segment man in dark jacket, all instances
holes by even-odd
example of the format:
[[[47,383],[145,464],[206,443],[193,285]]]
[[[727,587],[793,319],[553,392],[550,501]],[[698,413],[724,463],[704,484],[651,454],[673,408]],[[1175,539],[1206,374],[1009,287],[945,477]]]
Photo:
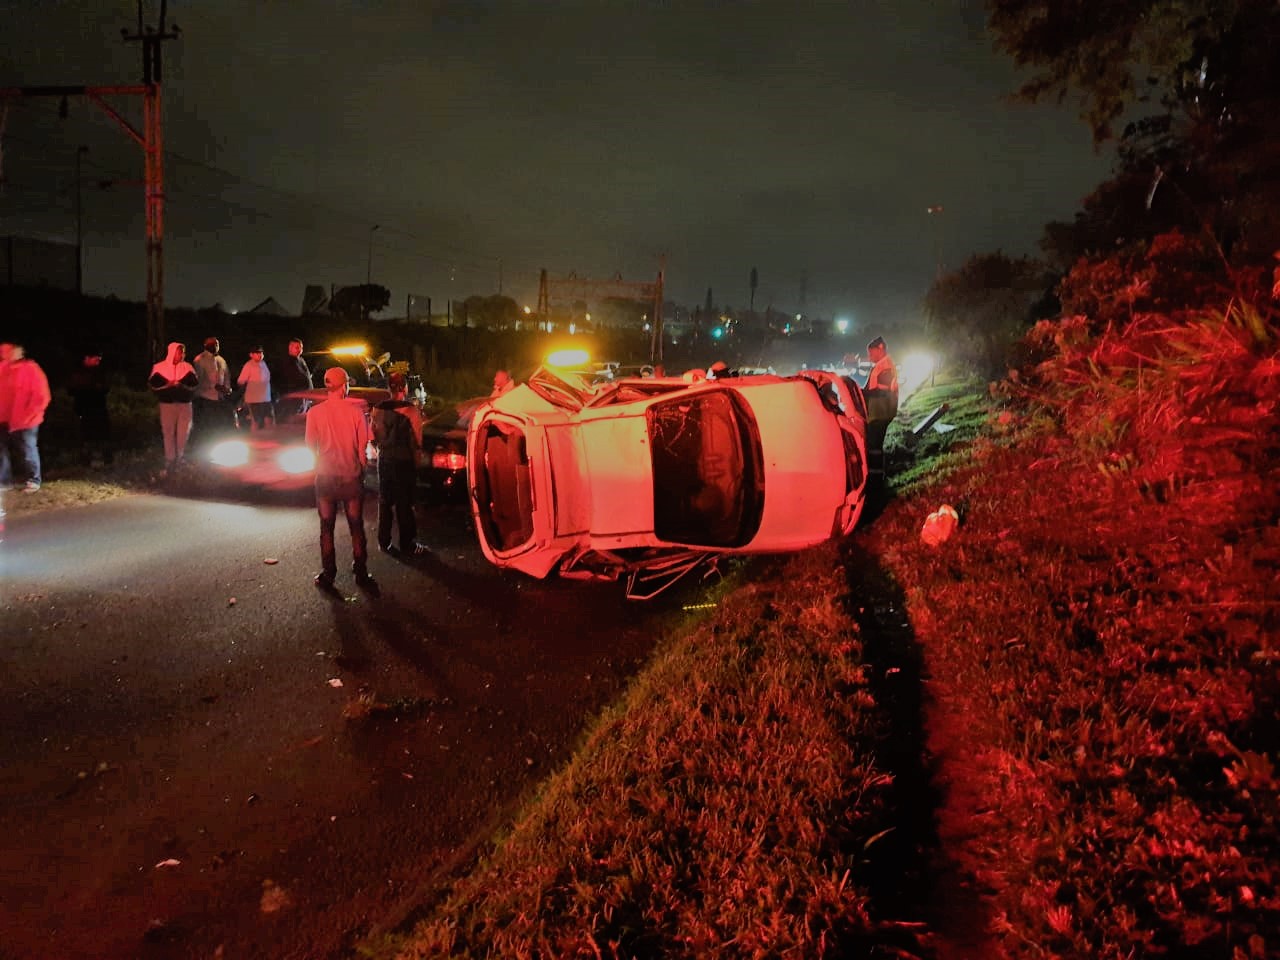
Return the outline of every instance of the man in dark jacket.
[[[373,441],[378,454],[379,503],[377,540],[381,551],[390,553],[397,552],[391,544],[393,526],[399,526],[399,553],[406,556],[422,556],[429,552],[425,546],[416,542],[416,521],[413,504],[418,468],[422,454],[422,418],[419,410],[407,397],[407,382],[403,373],[392,372],[387,380],[391,398],[376,405],[372,415]]]
[[[84,353],[81,367],[73,373],[69,379],[67,388],[73,402],[73,408],[79,423],[82,456],[85,466],[91,466],[95,456],[100,454],[105,465],[113,464],[114,452],[111,425],[107,402],[109,387],[108,379],[102,367],[102,353],[95,348],[87,348]]]
[[[303,354],[304,343],[295,337],[288,342],[288,356],[280,363],[278,372],[277,397],[289,392],[311,389],[313,385],[311,372]]]

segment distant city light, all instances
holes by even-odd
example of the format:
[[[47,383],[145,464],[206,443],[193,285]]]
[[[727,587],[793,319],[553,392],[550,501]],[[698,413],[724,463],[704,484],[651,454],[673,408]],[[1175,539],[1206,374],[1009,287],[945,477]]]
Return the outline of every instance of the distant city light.
[[[837,318],[835,324],[837,331],[841,334],[845,334],[848,332],[850,325],[850,321],[846,318]]]
[[[523,312],[527,315],[531,314],[532,310],[527,304],[523,308]]]
[[[723,327],[717,326],[711,330],[711,335],[713,339],[720,339],[724,335],[724,331]]]

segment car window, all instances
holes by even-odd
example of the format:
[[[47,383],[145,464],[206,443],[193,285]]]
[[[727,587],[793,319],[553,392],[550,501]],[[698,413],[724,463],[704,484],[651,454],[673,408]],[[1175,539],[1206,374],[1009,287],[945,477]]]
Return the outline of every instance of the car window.
[[[590,392],[568,378],[572,375],[561,376],[546,367],[540,367],[529,377],[527,384],[537,394],[551,404],[573,411],[579,410],[590,398]]]
[[[692,545],[729,547],[747,544],[758,530],[763,503],[762,462],[757,428],[748,408],[733,390],[720,390],[682,396],[653,404],[646,412],[652,457],[655,534],[663,540]]]
[[[478,439],[481,468],[473,479],[481,529],[487,541],[494,549],[502,551],[513,549],[527,542],[533,535],[533,507],[531,475],[524,433],[513,425],[489,420]]]

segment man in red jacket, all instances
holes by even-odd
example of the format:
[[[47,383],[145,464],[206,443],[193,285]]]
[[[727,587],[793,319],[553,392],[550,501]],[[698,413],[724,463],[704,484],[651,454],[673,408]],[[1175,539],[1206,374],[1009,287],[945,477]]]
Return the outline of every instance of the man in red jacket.
[[[37,442],[38,430],[51,399],[47,377],[36,362],[26,357],[22,344],[0,343],[0,439],[0,487],[21,480],[25,492],[39,491],[42,482],[41,465]]]
[[[363,404],[348,402],[349,378],[342,368],[335,367],[325,371],[324,380],[327,398],[309,409],[306,415],[305,443],[315,454],[315,492],[321,530],[320,535],[322,570],[313,580],[320,589],[332,592],[337,572],[335,541],[336,518],[340,504],[346,517],[352,543],[353,569],[357,586],[376,593],[376,584],[367,567],[367,541],[363,524],[364,476],[371,435]]]

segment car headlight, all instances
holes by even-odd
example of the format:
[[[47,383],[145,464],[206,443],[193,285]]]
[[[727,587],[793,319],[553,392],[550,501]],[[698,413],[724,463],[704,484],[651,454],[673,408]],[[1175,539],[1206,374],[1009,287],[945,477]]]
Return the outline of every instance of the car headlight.
[[[311,449],[304,447],[291,447],[283,450],[277,455],[277,463],[284,472],[292,474],[300,474],[315,470],[315,455]]]
[[[214,445],[209,452],[209,459],[214,465],[222,467],[236,467],[248,464],[250,451],[249,446],[246,442],[239,440],[225,440]]]

